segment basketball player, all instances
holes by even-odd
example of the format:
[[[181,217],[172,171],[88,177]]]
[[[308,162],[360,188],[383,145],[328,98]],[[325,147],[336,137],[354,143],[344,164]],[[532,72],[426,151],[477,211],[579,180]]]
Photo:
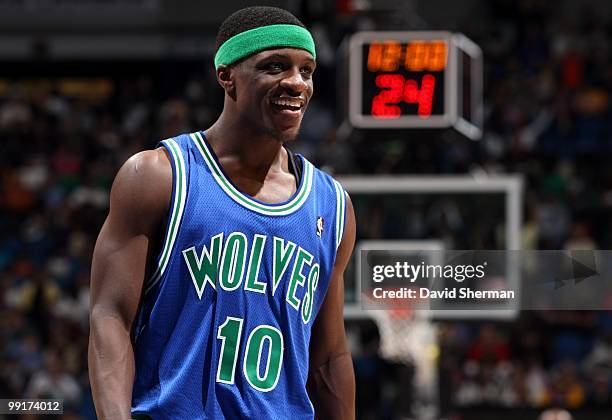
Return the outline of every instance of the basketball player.
[[[343,325],[343,274],[354,244],[355,222],[352,206],[340,184],[283,145],[296,137],[313,88],[316,53],[312,37],[299,20],[284,10],[267,7],[241,9],[226,19],[219,30],[215,60],[217,80],[225,91],[224,111],[210,129],[161,141],[160,148],[136,154],[121,167],[111,191],[110,212],[96,243],[92,267],[92,300],[89,357],[90,378],[97,412],[100,419],[228,419],[251,418],[274,419],[354,419],[354,376]]]

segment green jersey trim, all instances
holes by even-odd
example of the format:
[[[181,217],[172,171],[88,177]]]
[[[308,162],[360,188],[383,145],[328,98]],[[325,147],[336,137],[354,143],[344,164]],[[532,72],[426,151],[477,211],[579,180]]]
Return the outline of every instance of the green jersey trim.
[[[343,188],[340,183],[335,180],[333,180],[336,191],[336,251],[339,246],[341,242],[343,236],[345,220],[346,204],[346,194]]]
[[[154,287],[164,273],[169,261],[170,256],[176,239],[184,210],[186,200],[187,182],[184,159],[181,149],[173,139],[169,139],[162,142],[166,147],[174,163],[174,170],[173,175],[174,179],[173,198],[172,210],[168,222],[168,230],[158,262],[158,266],[149,283],[145,291],[146,294]]]
[[[263,215],[272,216],[283,216],[291,214],[298,210],[308,198],[312,187],[314,171],[312,164],[303,158],[304,165],[303,178],[301,185],[293,196],[288,202],[280,204],[268,204],[257,201],[237,189],[234,185],[226,176],[219,166],[212,152],[208,147],[203,138],[201,133],[197,132],[190,135],[194,143],[202,155],[212,174],[217,183],[225,192],[225,193],[237,203],[248,209]]]

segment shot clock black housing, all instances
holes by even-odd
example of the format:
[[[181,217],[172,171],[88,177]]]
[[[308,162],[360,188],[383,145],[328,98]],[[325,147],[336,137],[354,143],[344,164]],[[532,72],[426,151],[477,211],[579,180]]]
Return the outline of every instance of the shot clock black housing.
[[[358,32],[351,36],[349,44],[349,93],[348,100],[349,122],[353,127],[379,129],[408,128],[447,128],[452,127],[470,139],[480,139],[482,131],[482,50],[464,35],[438,31],[377,32]]]

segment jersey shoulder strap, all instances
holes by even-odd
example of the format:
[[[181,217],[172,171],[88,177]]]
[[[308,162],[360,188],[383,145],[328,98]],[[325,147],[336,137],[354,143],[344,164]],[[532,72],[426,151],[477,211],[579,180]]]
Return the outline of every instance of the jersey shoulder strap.
[[[289,170],[294,176],[296,180],[296,185],[299,186],[301,182],[303,170],[303,163],[297,154],[287,147],[285,145],[285,148],[288,154],[289,162]]]

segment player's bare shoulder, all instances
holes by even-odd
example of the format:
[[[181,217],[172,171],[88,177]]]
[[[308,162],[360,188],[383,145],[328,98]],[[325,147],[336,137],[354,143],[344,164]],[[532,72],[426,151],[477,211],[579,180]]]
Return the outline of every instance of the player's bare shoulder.
[[[168,154],[164,147],[158,149],[139,152],[128,159],[123,165],[116,176],[111,192],[111,207],[109,217],[114,217],[119,212],[122,218],[130,219],[131,223],[138,225],[144,230],[148,230],[149,226],[157,225],[168,209],[171,198],[173,174]]]

